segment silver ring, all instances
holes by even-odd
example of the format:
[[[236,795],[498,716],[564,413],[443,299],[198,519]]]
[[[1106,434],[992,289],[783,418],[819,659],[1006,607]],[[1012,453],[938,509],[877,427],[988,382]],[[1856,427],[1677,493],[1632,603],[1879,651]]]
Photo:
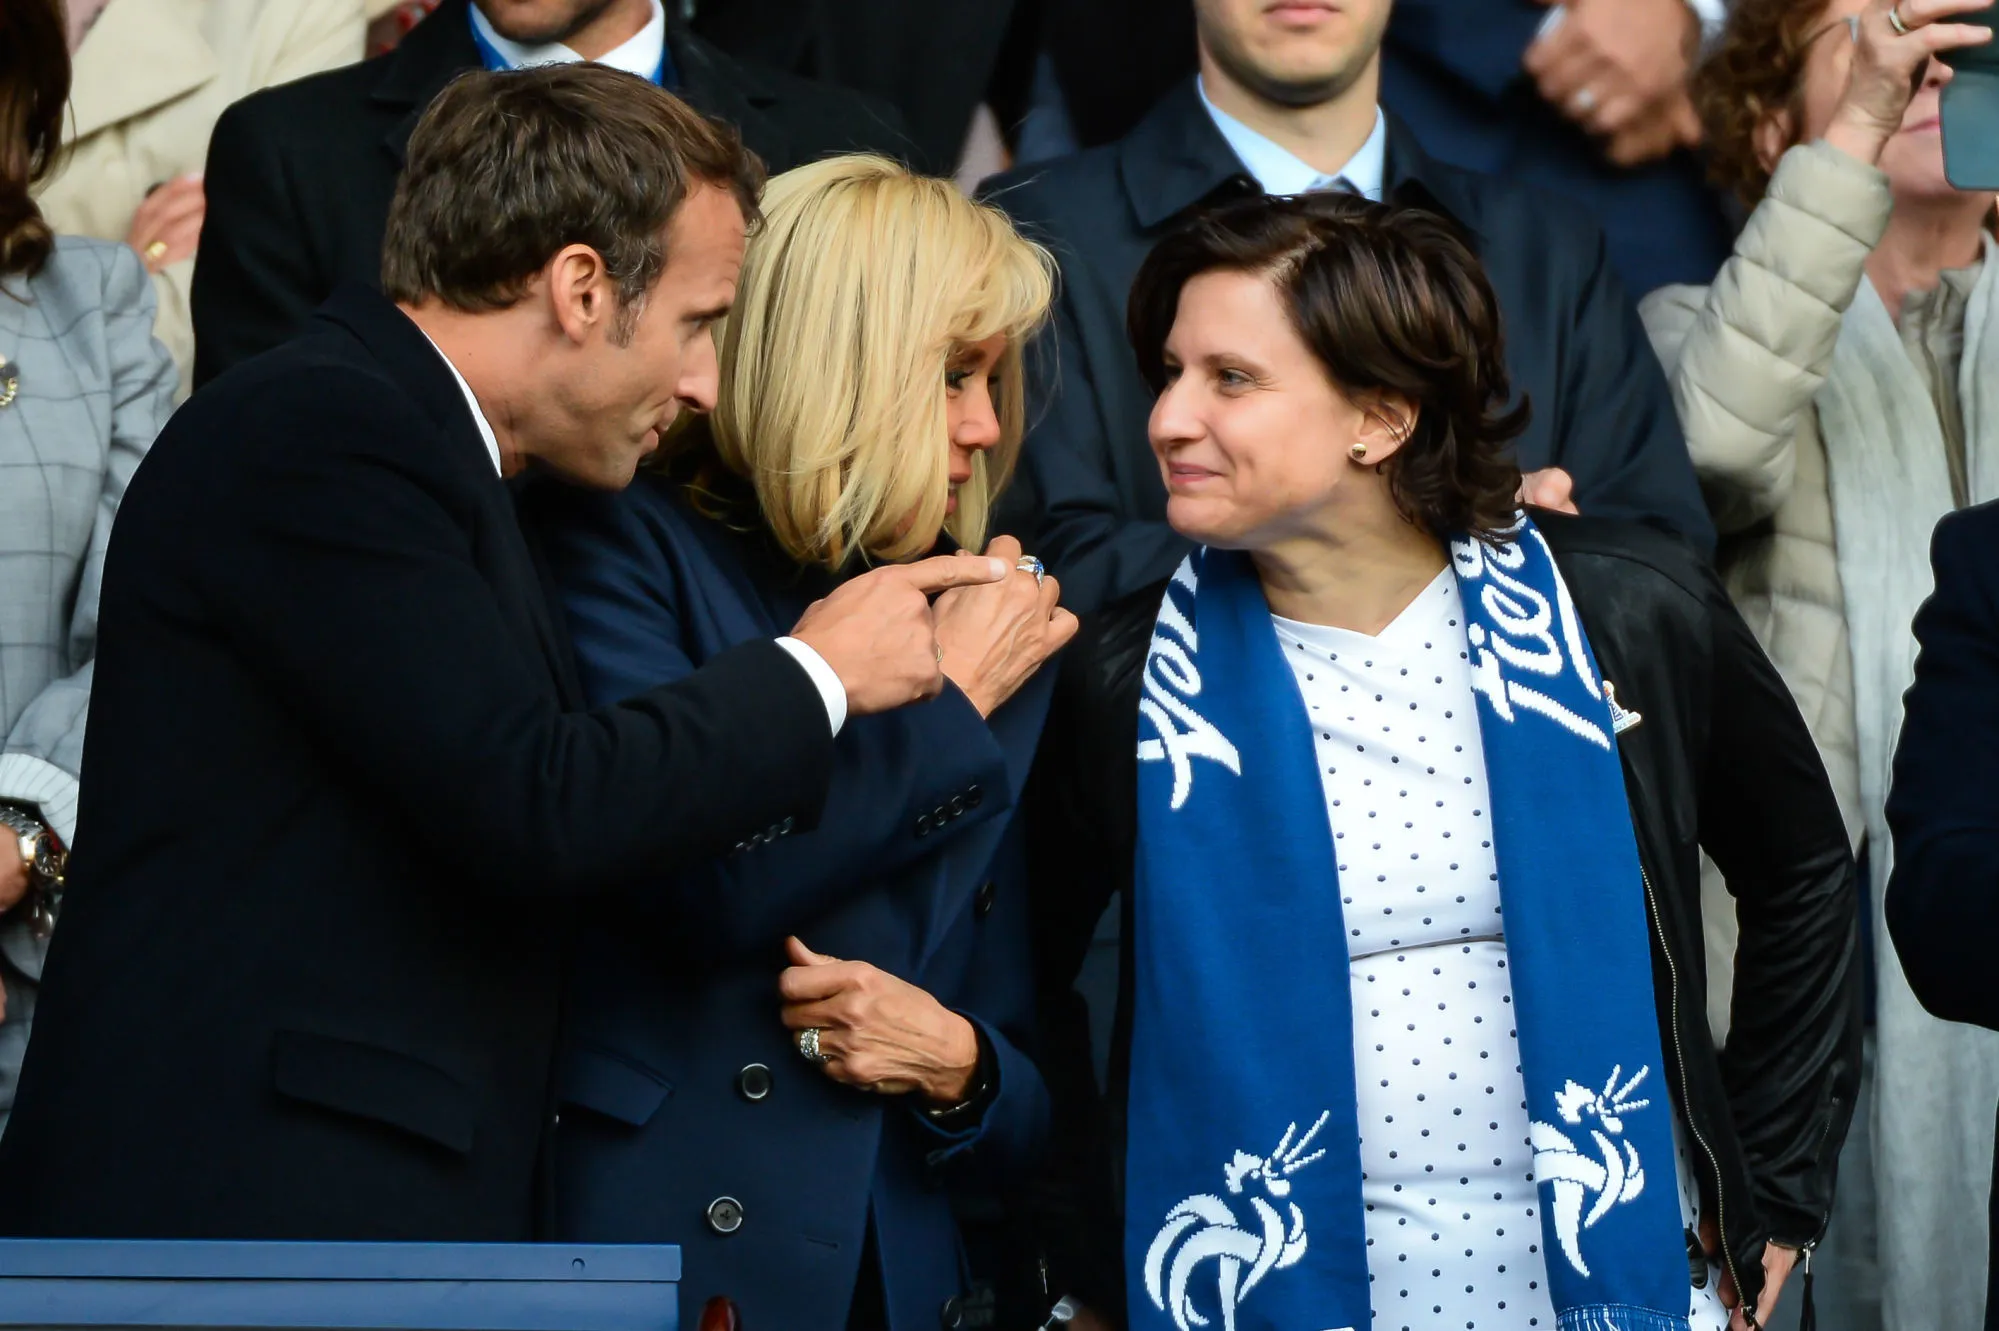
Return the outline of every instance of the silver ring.
[[[1887,16],[1890,25],[1899,36],[1908,36],[1912,30],[1905,23],[1899,13],[1899,3],[1891,6]]]
[[[1592,88],[1584,87],[1576,92],[1571,101],[1571,108],[1579,114],[1589,114],[1597,105],[1597,97]]]
[[[795,1039],[798,1050],[808,1061],[818,1065],[823,1065],[831,1061],[831,1056],[823,1053],[820,1047],[821,1030],[817,1028],[807,1028],[798,1032]]]
[[[1038,557],[1031,555],[1022,555],[1016,562],[1016,571],[1031,573],[1034,577],[1038,587],[1042,585],[1045,579],[1045,565]]]

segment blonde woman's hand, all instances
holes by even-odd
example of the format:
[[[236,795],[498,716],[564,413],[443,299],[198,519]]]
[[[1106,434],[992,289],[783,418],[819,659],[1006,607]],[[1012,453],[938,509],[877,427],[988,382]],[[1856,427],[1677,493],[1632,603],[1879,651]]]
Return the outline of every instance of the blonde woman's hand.
[[[1943,21],[1984,7],[1990,0],[1872,0],[1859,15],[1847,85],[1824,136],[1828,143],[1866,164],[1876,164],[1888,140],[1900,129],[1909,105],[1922,82],[1931,57],[1940,52],[1989,42],[1991,28]],[[1906,35],[1897,32],[1890,11],[1908,31]]]
[[[1057,651],[1073,637],[1079,625],[1075,615],[1059,606],[1060,587],[1056,579],[1047,575],[1038,583],[1033,573],[1015,570],[998,583],[947,590],[935,603],[936,634],[943,672],[987,718],[1009,699]],[[1019,541],[1002,535],[989,544],[986,554],[1013,569],[1023,554]]]
[[[979,1044],[970,1021],[944,1007],[931,994],[870,964],[822,956],[794,937],[785,940],[791,965],[779,977],[783,1024],[793,1033],[817,1029],[822,1071],[835,1081],[881,1095],[918,1094],[936,1106],[955,1105],[967,1099],[979,1068]]]
[[[998,585],[1015,577],[1010,563],[945,555],[910,564],[879,568],[852,578],[808,609],[789,635],[813,648],[840,679],[847,695],[850,716],[879,713],[936,696],[943,687],[942,659],[930,597],[935,592],[987,583]]]

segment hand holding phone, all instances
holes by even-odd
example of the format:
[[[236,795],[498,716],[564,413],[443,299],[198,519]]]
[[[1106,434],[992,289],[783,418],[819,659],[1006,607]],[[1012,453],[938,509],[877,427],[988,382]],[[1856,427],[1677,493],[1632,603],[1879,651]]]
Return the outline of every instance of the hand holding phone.
[[[1953,69],[1953,77],[1942,91],[1940,115],[1946,178],[1956,189],[1968,191],[1999,190],[1999,43],[1989,41],[1942,51],[1937,57]],[[1999,3],[1957,16],[1956,21],[1992,29],[1999,26]]]

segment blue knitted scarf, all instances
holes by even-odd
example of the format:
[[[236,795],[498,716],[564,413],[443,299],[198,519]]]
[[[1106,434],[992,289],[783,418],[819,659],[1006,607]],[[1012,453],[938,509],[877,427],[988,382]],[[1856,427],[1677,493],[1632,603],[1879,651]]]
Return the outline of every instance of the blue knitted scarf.
[[[1334,854],[1306,711],[1248,556],[1204,548],[1179,567],[1160,606],[1141,691],[1131,1066],[1125,1247],[1133,1331],[1367,1331],[1371,1326],[1346,943]],[[1685,1331],[1690,1304],[1641,872],[1614,735],[1616,713],[1543,536],[1525,519],[1503,542],[1452,541],[1482,735],[1550,1289],[1561,1331]]]

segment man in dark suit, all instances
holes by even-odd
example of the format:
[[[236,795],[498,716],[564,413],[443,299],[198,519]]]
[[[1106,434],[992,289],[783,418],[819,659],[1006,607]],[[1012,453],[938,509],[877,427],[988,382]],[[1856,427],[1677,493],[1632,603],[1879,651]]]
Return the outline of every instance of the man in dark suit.
[[[212,136],[206,173],[207,213],[192,299],[197,386],[300,331],[311,312],[343,282],[378,282],[384,221],[411,131],[426,106],[450,80],[465,72],[589,58],[657,81],[696,109],[736,126],[747,146],[775,173],[839,150],[907,151],[896,112],[861,95],[737,62],[687,31],[654,0],[446,0],[387,56],[251,95],[225,112]]]
[[[12,1122],[0,1148],[0,1233],[39,1235],[504,1241],[530,1238],[572,904],[732,850],[748,855],[817,819],[844,719],[935,695],[943,684],[927,589],[1006,576],[1000,561],[959,556],[864,575],[815,605],[788,636],[745,643],[677,682],[589,712],[503,477],[530,464],[588,486],[620,488],[680,409],[711,407],[718,383],[711,326],[730,306],[761,173],[731,133],[633,75],[589,65],[467,78],[439,97],[417,129],[387,229],[383,294],[348,287],[324,307],[305,336],[202,389],[172,420],[128,489],[108,554],[76,852]]]
[[[1068,603],[1083,610],[1169,575],[1187,546],[1165,523],[1166,493],[1145,433],[1152,400],[1125,339],[1125,303],[1131,280],[1152,242],[1194,208],[1243,193],[1342,188],[1442,212],[1464,226],[1487,267],[1503,308],[1513,385],[1532,400],[1533,419],[1517,450],[1536,502],[1657,523],[1711,548],[1713,537],[1662,373],[1608,260],[1601,233],[1571,209],[1526,187],[1440,164],[1377,106],[1380,45],[1390,0],[1355,0],[1336,9],[1271,11],[1249,0],[1196,0],[1202,74],[1173,91],[1124,141],[995,181],[989,191],[1030,233],[1053,246],[1065,278],[1051,328],[1040,340],[1033,420],[1006,529],[1034,532],[1030,544],[1063,580]]]
[[[692,21],[695,31],[737,57],[870,94],[894,106],[908,125],[916,166],[933,174],[951,174],[958,164],[977,108],[985,100],[998,68],[1016,7],[1015,0],[864,0],[702,0]]]

